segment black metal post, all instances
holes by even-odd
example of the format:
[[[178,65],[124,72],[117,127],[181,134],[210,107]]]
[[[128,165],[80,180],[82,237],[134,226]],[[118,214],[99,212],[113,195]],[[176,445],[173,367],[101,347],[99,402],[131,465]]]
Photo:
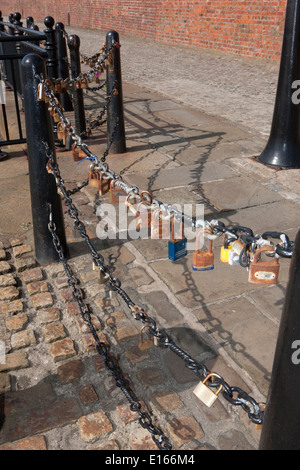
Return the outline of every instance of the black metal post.
[[[34,23],[34,21],[33,17],[29,16],[26,19],[26,27],[27,29],[31,29]]]
[[[294,103],[292,98],[295,91],[293,84],[295,81],[300,79],[300,0],[287,0],[287,7],[280,70],[275,104],[272,125],[269,139],[265,149],[258,158],[259,162],[271,167],[289,169],[296,168],[300,168],[300,135],[299,131],[300,119],[300,105]]]
[[[54,24],[54,20],[51,16],[47,16],[44,20],[45,27],[44,31],[46,38],[45,48],[48,55],[48,58],[46,62],[47,74],[48,78],[54,79],[58,78],[58,68],[57,53],[56,36],[54,28],[53,29]]]
[[[83,89],[74,87],[73,102],[76,132],[83,138],[87,137],[86,136],[86,123],[84,106]],[[68,36],[68,46],[70,51],[71,73],[71,77],[74,79],[78,77],[81,72],[80,49],[80,39],[76,34]]]
[[[58,196],[55,181],[53,175],[49,174],[46,169],[47,159],[42,141],[46,141],[55,156],[55,150],[53,132],[49,113],[47,109],[47,104],[43,101],[37,101],[37,95],[38,81],[36,74],[46,76],[45,62],[38,54],[28,54],[22,60],[22,74],[24,93],[24,101],[29,170],[30,185],[35,253],[36,260],[41,264],[48,264],[58,260],[58,256],[53,244],[52,237],[48,229],[48,223],[49,211],[48,204],[52,204],[53,216],[53,220],[56,224],[58,235],[60,239],[64,250],[67,256],[67,249],[62,208],[60,197]]]
[[[107,96],[111,96],[114,89],[115,83],[117,86],[117,93],[113,95],[108,105],[107,112],[107,123],[108,141],[109,143],[113,133],[114,133],[114,138],[110,149],[112,153],[118,154],[126,152],[125,125],[124,120],[123,97],[122,86],[121,65],[120,52],[119,35],[116,31],[110,30],[106,36],[106,53],[112,48],[111,60],[106,69],[107,71],[106,75],[107,79]]]
[[[280,326],[274,360],[270,387],[260,442],[259,450],[300,450],[300,404],[299,400],[300,392],[300,317],[299,313],[300,299],[300,231],[299,231],[295,242],[294,251],[291,263],[290,274]]]
[[[60,22],[55,24],[56,40],[57,45],[58,67],[58,77],[64,79],[69,78],[69,74],[68,61],[66,41],[64,31],[64,24]],[[60,93],[59,96],[59,100],[63,107],[65,111],[72,111],[73,109],[72,103],[70,97],[68,93]]]

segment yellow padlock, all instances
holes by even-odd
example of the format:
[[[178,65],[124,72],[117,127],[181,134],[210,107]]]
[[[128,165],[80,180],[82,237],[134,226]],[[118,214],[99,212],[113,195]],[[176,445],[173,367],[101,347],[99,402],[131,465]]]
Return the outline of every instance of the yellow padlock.
[[[221,247],[220,256],[220,261],[225,264],[228,264],[229,262],[229,253],[232,249],[231,245],[230,244],[231,240],[229,239],[226,240],[226,235],[224,235],[223,240],[223,246]]]

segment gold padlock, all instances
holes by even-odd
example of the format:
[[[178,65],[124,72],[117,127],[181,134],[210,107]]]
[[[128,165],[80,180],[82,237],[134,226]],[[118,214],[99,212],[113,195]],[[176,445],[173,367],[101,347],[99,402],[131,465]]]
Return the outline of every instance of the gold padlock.
[[[249,282],[256,284],[272,285],[278,283],[279,271],[280,267],[278,258],[274,258],[274,260],[270,261],[261,261],[259,258],[263,252],[274,252],[273,248],[269,246],[263,246],[255,253],[249,269]]]
[[[99,284],[103,284],[107,283],[107,282],[109,278],[109,274],[104,274],[103,271],[100,266],[96,265],[93,261],[93,269],[94,271],[98,271],[98,280]]]
[[[66,145],[66,138],[68,134],[67,127],[66,129],[65,123],[61,122],[58,122],[57,129],[57,138],[60,140],[62,140],[63,145]]]
[[[141,351],[145,351],[153,347],[154,345],[154,343],[153,338],[149,338],[146,340],[143,339],[143,331],[145,328],[149,328],[149,326],[148,325],[144,325],[141,330],[141,340],[139,344],[138,343],[138,347]]]
[[[212,373],[210,373],[204,380],[200,382],[194,390],[193,392],[207,407],[211,407],[215,402],[217,400],[218,396],[224,386],[221,384],[216,392],[214,392],[211,388],[206,385],[207,381],[213,377],[221,378],[218,374]]]
[[[45,101],[45,88],[44,83],[40,82],[38,85],[37,90],[37,97],[38,101]]]
[[[221,247],[220,256],[220,261],[224,264],[228,264],[229,262],[229,253],[232,249],[231,244],[230,246],[231,241],[229,238],[228,240],[226,236],[224,233],[223,240],[223,246]]]

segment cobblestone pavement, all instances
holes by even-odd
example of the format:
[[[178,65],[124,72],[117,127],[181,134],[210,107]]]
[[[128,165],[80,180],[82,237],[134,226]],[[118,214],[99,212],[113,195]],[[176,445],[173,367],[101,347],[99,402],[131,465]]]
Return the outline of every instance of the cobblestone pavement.
[[[299,170],[276,171],[258,165],[253,158],[264,148],[265,140],[257,127],[266,109],[261,98],[268,99],[265,86],[257,87],[257,96],[249,96],[253,106],[246,116],[233,104],[239,102],[239,91],[228,77],[230,72],[227,56],[156,45],[125,38],[122,43],[127,150],[125,154],[108,156],[109,166],[127,181],[153,193],[158,199],[170,203],[203,205],[206,219],[218,219],[229,225],[247,225],[257,234],[269,230],[284,231],[294,240],[299,227]],[[96,352],[94,342],[76,307],[61,264],[39,266],[34,257],[26,156],[22,149],[11,153],[11,158],[1,163],[2,173],[0,227],[0,338],[5,342],[6,356],[0,367],[1,410],[4,418],[0,432],[0,449],[68,449],[153,450],[157,449],[148,431],[139,425],[137,413],[130,411],[127,401],[104,366],[103,360]],[[247,270],[222,264],[219,259],[220,239],[214,244],[215,269],[208,272],[192,271],[192,253],[175,263],[168,260],[166,240],[99,240],[96,231],[100,221],[96,210],[109,200],[107,195],[100,199],[94,188],[87,187],[72,197],[95,245],[102,254],[132,299],[157,321],[158,326],[164,328],[177,344],[210,369],[222,375],[228,383],[242,388],[259,401],[265,401],[268,391],[273,358],[290,265],[289,260],[281,260],[279,282],[274,287],[249,284]],[[231,405],[221,397],[211,408],[205,407],[192,393],[199,380],[171,350],[157,347],[144,351],[139,349],[141,324],[135,321],[122,300],[114,294],[109,296],[104,285],[100,285],[85,244],[73,229],[72,222],[66,213],[65,219],[72,271],[79,281],[102,341],[108,343],[133,391],[176,450],[257,450],[260,432],[242,409]],[[67,187],[71,189],[86,178],[88,169],[86,162],[75,165],[69,152],[56,154]],[[106,147],[106,134],[100,130],[89,141],[92,151],[100,155]],[[94,33],[81,30],[82,52],[96,53]],[[259,77],[268,75],[267,69],[275,76],[275,66],[251,66],[252,83],[260,83]],[[249,76],[242,59],[234,58],[235,79]],[[217,82],[221,100],[209,94]],[[180,76],[186,76],[183,90],[175,87]],[[194,80],[203,92],[192,98]],[[202,56],[199,76],[192,64]],[[224,84],[223,88],[215,77],[221,68]],[[90,109],[97,97],[89,93]],[[259,117],[254,115],[257,98]],[[146,61],[150,72],[144,71]],[[190,70],[184,65],[189,60]],[[158,65],[161,60],[166,68]]]

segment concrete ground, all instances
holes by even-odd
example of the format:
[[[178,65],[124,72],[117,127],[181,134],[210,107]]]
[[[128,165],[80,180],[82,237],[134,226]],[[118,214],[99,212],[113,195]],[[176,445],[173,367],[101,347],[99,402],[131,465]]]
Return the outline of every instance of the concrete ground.
[[[121,44],[127,153],[120,155],[108,155],[109,168],[121,173],[125,180],[153,193],[158,199],[169,203],[202,205],[206,220],[219,219],[229,226],[237,224],[250,227],[258,234],[268,231],[284,231],[293,241],[299,229],[300,170],[276,171],[258,164],[254,159],[265,147],[272,117],[278,70],[278,65],[210,51],[193,50],[124,37]],[[34,250],[26,146],[8,148],[9,158],[1,162],[0,211],[0,338],[5,344],[5,361],[0,362],[0,380],[2,423],[0,434],[0,449],[98,450],[157,450],[148,431],[140,426],[137,413],[131,412],[124,396],[106,370],[90,335],[77,310],[60,263],[40,267],[34,257]],[[230,384],[241,388],[262,403],[267,397],[278,330],[289,273],[290,260],[280,260],[279,282],[274,287],[249,284],[247,269],[222,264],[219,259],[221,240],[214,242],[215,267],[213,271],[197,272],[192,270],[192,250],[175,264],[168,260],[166,240],[98,240],[96,230],[99,226],[98,207],[109,200],[107,195],[101,199],[93,188],[87,187],[72,197],[95,245],[112,268],[131,298],[163,327],[175,342],[192,356],[223,377]],[[107,342],[137,398],[150,413],[154,424],[168,437],[174,450],[258,450],[260,432],[241,408],[235,407],[220,397],[211,408],[205,407],[192,393],[199,380],[171,350],[154,347],[146,351],[139,350],[141,323],[135,320],[122,300],[114,294],[110,297],[98,280],[85,244],[73,229],[72,222],[65,210],[65,222],[72,269],[92,310],[101,340]],[[62,176],[68,188],[73,188],[87,177],[88,163],[74,164],[70,152],[56,153]],[[77,33],[81,37],[82,52],[91,55],[101,47],[106,33],[71,28],[68,33]],[[106,129],[100,129],[87,141],[93,152],[100,156],[106,148]],[[86,112],[95,113],[95,105],[101,107],[103,95],[89,92]]]

